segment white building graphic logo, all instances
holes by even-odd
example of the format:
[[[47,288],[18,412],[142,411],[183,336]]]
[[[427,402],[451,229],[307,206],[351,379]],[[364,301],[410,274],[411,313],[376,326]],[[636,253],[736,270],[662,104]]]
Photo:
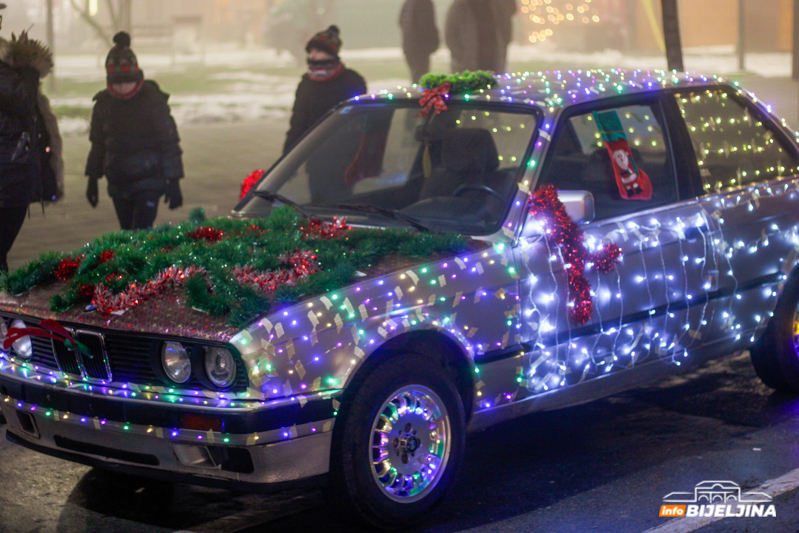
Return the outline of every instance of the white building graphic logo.
[[[776,511],[772,501],[772,497],[762,492],[742,492],[741,488],[737,483],[730,481],[712,481],[703,481],[696,485],[692,492],[673,492],[666,495],[660,509],[660,517],[776,517]]]

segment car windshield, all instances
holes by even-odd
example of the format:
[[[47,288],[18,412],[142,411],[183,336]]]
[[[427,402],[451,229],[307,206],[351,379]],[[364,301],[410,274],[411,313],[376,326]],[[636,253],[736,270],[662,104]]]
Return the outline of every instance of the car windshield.
[[[498,106],[450,103],[449,110],[437,115],[419,116],[419,105],[409,104],[342,106],[312,131],[278,164],[238,208],[238,214],[244,216],[264,216],[270,211],[272,202],[292,202],[306,211],[321,217],[344,216],[353,224],[374,224],[386,226],[409,226],[474,235],[490,234],[499,228],[511,202],[537,122],[536,114]]]

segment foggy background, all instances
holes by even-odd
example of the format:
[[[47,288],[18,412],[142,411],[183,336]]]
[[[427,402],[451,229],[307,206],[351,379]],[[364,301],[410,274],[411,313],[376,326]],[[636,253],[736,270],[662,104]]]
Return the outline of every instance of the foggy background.
[[[8,257],[11,268],[16,268],[47,250],[69,251],[118,226],[102,180],[100,205],[94,210],[86,204],[84,169],[89,148],[88,129],[94,95],[105,88],[104,62],[114,33],[123,28],[131,33],[133,48],[146,78],[155,80],[170,95],[169,103],[179,128],[185,168],[184,207],[173,212],[161,207],[156,224],[184,221],[193,207],[203,207],[210,216],[227,215],[237,202],[240,182],[254,169],[269,168],[281,154],[297,84],[306,69],[304,46],[311,36],[334,22],[341,30],[343,63],[365,77],[370,91],[391,90],[410,84],[410,74],[402,53],[398,21],[402,0],[5,0],[1,37],[29,28],[32,36],[48,43],[48,20],[52,20],[52,41],[55,51],[55,74],[42,82],[63,134],[67,193],[61,202],[32,211]],[[601,68],[666,69],[660,0],[519,0],[507,65],[511,72]],[[792,77],[793,0],[678,0],[685,68],[689,71],[728,75],[755,93],[795,126],[799,112],[799,89]],[[434,0],[442,46],[432,57],[431,72],[449,73],[450,57],[444,42],[444,21],[452,0]]]

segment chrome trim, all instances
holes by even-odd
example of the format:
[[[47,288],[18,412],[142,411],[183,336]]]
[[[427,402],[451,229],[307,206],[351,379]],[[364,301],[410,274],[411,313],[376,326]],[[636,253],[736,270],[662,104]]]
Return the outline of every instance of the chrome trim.
[[[81,329],[77,330],[73,328],[68,327],[64,328],[69,332],[71,336],[77,340],[79,335],[86,335],[95,337],[99,339],[101,350],[100,354],[93,354],[88,358],[93,359],[99,355],[102,359],[104,369],[108,377],[107,379],[93,377],[88,374],[84,360],[85,355],[78,351],[65,347],[68,352],[74,353],[77,365],[80,372],[79,376],[73,373],[64,371],[56,346],[56,340],[51,338],[51,345],[55,359],[59,369],[63,374],[73,376],[79,377],[83,380],[91,382],[100,382],[105,384],[113,382],[113,376],[107,351],[104,340],[104,335],[100,332]]]
[[[102,363],[107,375],[107,379],[95,378],[88,375],[85,369],[85,365],[83,360],[84,354],[79,352],[76,355],[82,370],[84,373],[83,379],[90,381],[112,382],[113,378],[108,355],[103,334],[95,331],[83,330],[76,330],[76,341],[80,335],[94,336],[99,339],[101,350],[100,355],[102,358]],[[98,355],[97,354],[93,354],[88,358],[93,359]],[[145,362],[149,364],[149,360]]]

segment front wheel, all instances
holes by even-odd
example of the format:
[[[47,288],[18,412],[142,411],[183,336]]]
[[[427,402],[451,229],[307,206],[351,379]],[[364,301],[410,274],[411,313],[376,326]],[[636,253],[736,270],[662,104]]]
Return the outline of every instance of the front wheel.
[[[350,517],[356,516],[371,525],[383,529],[392,529],[405,527],[432,511],[440,502],[453,482],[463,456],[465,445],[465,417],[462,401],[442,363],[418,354],[398,354],[389,356],[351,384],[351,392],[344,398],[334,431],[328,491],[335,504]]]

